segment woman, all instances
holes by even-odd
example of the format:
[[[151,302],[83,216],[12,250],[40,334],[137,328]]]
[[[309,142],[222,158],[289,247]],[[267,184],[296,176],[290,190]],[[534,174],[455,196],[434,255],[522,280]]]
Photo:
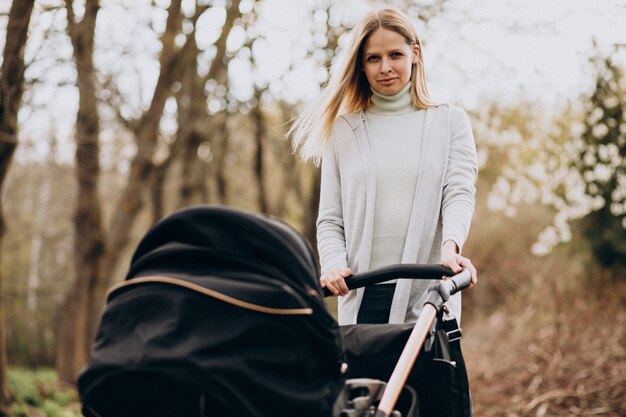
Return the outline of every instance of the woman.
[[[470,270],[473,286],[477,281],[476,271],[469,259],[460,254],[468,234],[475,203],[476,150],[468,117],[462,109],[447,105],[434,105],[426,87],[420,41],[406,16],[393,8],[368,13],[355,28],[347,56],[337,77],[333,77],[315,104],[297,118],[291,130],[295,146],[304,158],[322,162],[320,205],[317,226],[318,246],[322,271],[320,284],[339,296],[339,324],[370,323],[399,323],[416,321],[426,296],[429,281],[401,279],[352,291],[347,289],[344,278],[352,274],[394,263],[440,263],[459,273],[462,267]],[[460,293],[449,300],[448,309],[460,320]]]

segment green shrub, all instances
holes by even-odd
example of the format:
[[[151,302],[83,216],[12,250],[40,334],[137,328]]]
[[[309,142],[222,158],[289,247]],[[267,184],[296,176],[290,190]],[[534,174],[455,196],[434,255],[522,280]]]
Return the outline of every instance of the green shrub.
[[[39,406],[43,401],[39,391],[37,382],[33,371],[19,368],[15,369],[10,369],[8,373],[8,384],[15,397],[16,402],[20,402],[34,406]]]
[[[52,392],[50,399],[58,404],[63,407],[66,407],[73,403],[75,403],[79,400],[77,394],[75,390],[67,389],[62,389],[60,388]]]
[[[10,409],[11,417],[81,417],[79,407],[75,407],[78,401],[77,392],[72,388],[59,385],[56,373],[53,369],[41,369],[33,370],[21,368],[10,368],[8,374],[9,387],[16,398]]]
[[[58,404],[52,400],[46,399],[43,403],[41,407],[46,417],[64,417],[63,408]]]
[[[26,404],[19,402],[15,402],[10,406],[9,411],[9,415],[13,417],[31,417],[28,407]]]

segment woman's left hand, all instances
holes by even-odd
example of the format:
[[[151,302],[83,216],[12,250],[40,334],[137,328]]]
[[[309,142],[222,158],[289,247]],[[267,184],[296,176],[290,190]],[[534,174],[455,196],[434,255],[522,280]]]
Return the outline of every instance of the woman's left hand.
[[[469,258],[464,257],[457,253],[457,246],[455,242],[449,240],[445,242],[442,248],[441,259],[441,264],[451,269],[453,272],[458,273],[465,269],[470,270],[471,278],[470,288],[477,284],[477,273],[476,269]]]

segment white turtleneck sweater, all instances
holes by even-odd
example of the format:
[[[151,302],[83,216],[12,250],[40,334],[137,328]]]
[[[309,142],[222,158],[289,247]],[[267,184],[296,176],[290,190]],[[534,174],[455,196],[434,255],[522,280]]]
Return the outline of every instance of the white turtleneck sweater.
[[[410,83],[399,92],[388,97],[372,90],[372,102],[366,113],[369,133],[376,164],[376,192],[373,237],[370,265],[370,269],[401,262],[413,203],[417,180],[424,111],[419,111],[411,104]]]

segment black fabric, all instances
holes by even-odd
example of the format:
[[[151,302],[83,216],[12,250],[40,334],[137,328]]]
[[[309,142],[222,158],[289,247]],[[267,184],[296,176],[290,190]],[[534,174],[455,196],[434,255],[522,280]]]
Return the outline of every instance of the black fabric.
[[[394,284],[379,284],[365,287],[357,318],[357,324],[383,324],[388,323],[390,311],[396,285]]]
[[[407,380],[406,384],[414,388],[418,395],[419,411],[414,417],[471,417],[472,408],[467,374],[459,340],[448,342],[445,333],[458,327],[455,320],[443,321],[441,316],[418,356]],[[413,328],[413,324],[356,324],[358,325],[339,326],[349,365],[348,378],[368,377],[388,381],[395,367]],[[406,410],[409,398],[402,396],[398,404],[398,410]],[[456,366],[450,365],[453,361]],[[443,354],[447,351],[448,355]]]
[[[262,305],[275,306],[280,303],[280,295],[313,310],[311,315],[284,315],[268,314],[239,307],[190,289],[162,283],[149,283],[127,286],[110,294],[92,351],[89,365],[79,378],[78,387],[85,416],[90,417],[149,416],[153,417],[180,416],[329,416],[334,402],[345,378],[339,370],[345,359],[336,323],[325,309],[318,282],[318,271],[309,247],[299,234],[275,219],[220,207],[197,207],[178,212],[160,222],[143,237],[132,260],[127,279],[151,275],[175,277]]]
[[[138,370],[134,372],[123,372],[111,375],[98,389],[93,391],[90,395],[89,401],[84,404],[82,412],[85,417],[111,416],[122,417],[150,416],[155,417],[190,416],[202,416],[207,400],[211,400],[211,411],[216,415],[227,417],[232,416],[220,399],[206,398],[191,385],[186,384],[165,374],[146,370]]]
[[[150,386],[135,386],[139,375],[154,374],[195,389],[195,396],[205,395],[208,404],[226,404],[229,414],[235,416],[327,416],[343,380],[339,372],[337,348],[330,329],[321,329],[313,316],[273,316],[242,309],[186,289],[157,284],[149,284],[123,293],[111,300],[102,319],[100,330],[92,353],[90,367],[80,376],[79,385],[84,405],[96,406],[97,398],[108,397],[110,402],[120,390],[140,391],[129,400],[144,401],[147,396],[153,401],[186,402],[189,396],[179,397],[177,390],[166,397],[154,397]],[[207,416],[223,415],[208,407]],[[117,406],[127,410],[128,400]],[[118,416],[118,411],[108,416]],[[153,414],[134,414],[138,416]]]
[[[326,314],[319,284],[319,269],[311,248],[306,240],[290,226],[276,218],[219,206],[199,206],[181,210],[163,219],[147,232],[137,247],[131,261],[127,279],[151,275],[163,275],[179,277],[201,277],[200,284],[210,288],[222,291],[235,298],[243,297],[252,302],[262,304],[268,299],[265,290],[251,291],[237,283],[241,280],[266,282],[268,278],[284,283],[314,303],[316,308]],[[310,295],[314,293],[321,294],[313,300]],[[221,282],[214,278],[221,278]]]
[[[430,366],[425,368],[421,376],[424,381],[433,381],[427,384],[420,383],[417,389],[421,400],[420,405],[420,417],[452,416],[459,417],[470,417],[474,414],[470,393],[467,372],[460,344],[460,338],[455,340],[449,340],[447,334],[457,333],[459,328],[455,318],[445,320],[441,312],[436,323],[436,332],[429,342],[432,347],[426,354],[431,357]],[[429,401],[425,401],[428,397]]]

